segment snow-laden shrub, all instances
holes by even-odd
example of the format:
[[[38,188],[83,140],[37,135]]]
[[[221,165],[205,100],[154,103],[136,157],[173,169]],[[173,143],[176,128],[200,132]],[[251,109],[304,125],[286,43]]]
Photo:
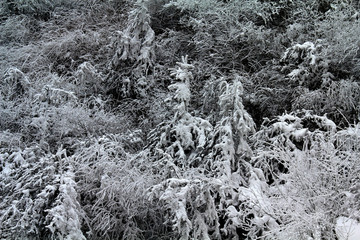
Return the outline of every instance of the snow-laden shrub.
[[[37,102],[45,102],[49,105],[58,106],[63,105],[67,103],[76,103],[78,99],[75,94],[75,93],[70,91],[58,88],[51,86],[47,85],[42,88],[42,89],[40,93],[34,95],[34,101]]]
[[[173,101],[175,101],[176,111],[173,120],[163,124],[161,128],[154,130],[160,132],[160,137],[153,139],[154,143],[150,147],[154,149],[152,159],[154,157],[153,170],[165,179],[162,182],[150,188],[150,196],[152,200],[159,200],[168,210],[167,223],[172,225],[174,232],[182,239],[206,239],[237,238],[242,226],[233,213],[241,205],[238,198],[240,186],[246,183],[245,170],[250,166],[242,161],[244,156],[250,156],[251,152],[247,142],[247,137],[254,129],[254,123],[242,104],[243,89],[239,77],[235,77],[230,84],[223,80],[219,85],[219,114],[220,118],[214,130],[209,122],[198,117],[193,117],[188,111],[190,95],[187,82],[192,78],[191,67],[184,58],[182,63],[178,63],[179,67],[172,70],[172,74],[179,80],[168,88],[175,90]]]
[[[17,131],[17,133],[20,129],[24,118],[24,113],[28,111],[28,109],[26,109],[32,94],[34,85],[30,81],[26,74],[25,74],[17,68],[8,68],[3,77],[4,78],[0,78],[0,113],[1,115],[0,120],[0,129],[4,130]]]
[[[331,73],[336,71],[330,67],[332,59],[325,53],[328,46],[322,45],[323,40],[318,42],[320,43],[315,44],[311,42],[306,42],[303,44],[298,44],[287,49],[281,58],[280,62],[283,66],[275,72],[270,80],[274,81],[275,83],[280,84],[278,88],[270,87],[268,92],[264,91],[264,95],[275,95],[273,98],[280,95],[288,95],[289,102],[288,103],[290,109],[294,111],[304,109],[312,110],[317,114],[323,114],[327,113],[329,117],[341,126],[347,126],[349,122],[357,121],[359,110],[355,102],[359,101],[359,87],[357,82],[349,78],[336,81],[335,76]],[[256,94],[261,96],[261,91]],[[285,83],[290,86],[284,87]],[[267,100],[262,98],[263,102]]]
[[[74,164],[74,169],[78,193],[81,198],[80,203],[86,214],[87,225],[88,230],[87,237],[91,239],[96,239],[101,237],[112,239],[146,239],[155,238],[162,231],[162,210],[147,199],[147,188],[153,184],[156,176],[151,175],[151,170],[145,165],[141,165],[135,156],[125,151],[127,145],[138,144],[139,140],[135,133],[127,136],[123,135],[110,135],[94,138],[90,141],[80,143],[80,148],[71,158]]]
[[[111,61],[112,68],[117,68],[123,66],[124,62],[128,61],[132,64],[140,65],[143,70],[147,71],[147,68],[154,64],[154,46],[155,34],[150,25],[150,16],[148,12],[147,5],[146,1],[142,0],[136,1],[135,7],[130,13],[128,19],[128,23],[127,28],[123,31],[118,31],[115,36],[113,40],[113,44],[115,48],[115,53]]]
[[[330,61],[329,66],[333,69],[334,75],[338,75],[340,78],[344,78],[350,73],[359,76],[357,73],[359,61],[359,41],[358,36],[360,32],[359,27],[360,27],[359,10],[353,6],[354,2],[350,1],[336,1],[332,5],[332,9],[327,14],[324,20],[316,22],[315,29],[319,37],[323,40],[324,50],[323,49],[324,54]]]
[[[263,164],[264,170],[270,166],[266,164],[277,164],[276,159],[273,159],[271,154],[267,155],[264,151],[270,146],[280,144],[292,149],[298,149],[300,150],[307,149],[311,144],[312,139],[319,133],[335,133],[337,128],[334,122],[329,119],[325,116],[320,116],[313,114],[309,111],[303,110],[305,111],[293,112],[289,114],[284,114],[267,123],[265,122],[260,130],[252,136],[252,141],[256,149],[261,150],[257,156],[253,159],[261,158],[261,161],[256,161],[255,166],[260,167],[256,164]],[[269,171],[275,171],[280,170],[270,167]],[[263,160],[268,159],[268,162]]]
[[[54,1],[52,0],[21,0],[15,1],[9,0],[5,0],[0,4],[1,10],[0,14],[3,15],[9,15],[16,14],[14,15],[23,14],[29,14],[40,18],[47,19],[50,17],[50,13],[53,8],[53,5]]]
[[[22,133],[22,138],[19,144],[24,144],[33,143],[40,144],[43,149],[50,149],[54,152],[62,143],[71,148],[72,143],[76,140],[70,138],[97,135],[102,135],[109,130],[114,133],[120,132],[121,125],[117,123],[122,117],[110,112],[108,105],[108,100],[102,96],[96,96],[85,98],[80,94],[86,94],[87,91],[97,91],[91,89],[86,81],[91,81],[85,78],[85,73],[79,74],[79,86],[69,82],[55,75],[49,75],[47,79],[49,83],[43,86],[37,81],[30,81],[26,74],[15,68],[11,68],[7,72],[4,79],[2,79],[0,108],[1,116],[0,126],[2,130],[7,130],[14,134],[18,133]],[[73,90],[79,90],[75,93]],[[96,86],[95,82],[92,87]]]
[[[359,205],[356,199],[358,195],[357,185],[359,169],[358,164],[359,154],[357,150],[357,127],[352,127],[342,131],[336,132],[336,125],[329,119],[304,112],[296,114],[286,114],[278,117],[274,123],[264,128],[254,135],[256,139],[255,154],[252,160],[253,165],[259,169],[263,175],[259,178],[261,186],[261,195],[256,195],[257,191],[252,191],[252,195],[245,194],[243,197],[248,200],[246,213],[255,215],[249,223],[250,232],[256,233],[265,238],[272,239],[304,239],[308,238],[315,239],[330,239],[335,238],[336,219],[340,216],[356,218]],[[249,208],[251,201],[255,204],[258,208]]]
[[[330,67],[331,57],[325,54],[326,45],[320,40],[315,43],[311,42],[306,42],[302,44],[296,44],[285,51],[279,62],[274,60],[269,66],[255,74],[254,95],[250,100],[250,104],[255,107],[259,108],[262,116],[271,118],[281,114],[285,111],[295,111],[305,109],[312,110],[315,114],[322,115],[326,113],[331,119],[341,126],[348,126],[347,121],[351,123],[358,120],[358,108],[354,102],[357,102],[359,96],[358,91],[358,85],[355,79],[350,78],[342,79],[337,79],[333,74],[335,70]]]
[[[165,181],[155,186],[151,190],[151,199],[158,199],[163,202],[165,202],[165,207],[170,210],[167,217],[167,224],[171,224],[173,228],[179,235],[180,239],[184,240],[191,239],[220,239],[220,226],[217,206],[215,204],[215,197],[213,193],[221,188],[221,181],[202,179],[196,179],[192,180],[188,179],[169,178]]]
[[[191,94],[189,89],[189,85],[192,78],[191,70],[194,66],[187,62],[187,57],[183,57],[181,62],[177,63],[178,67],[170,69],[171,71],[171,75],[175,77],[174,83],[169,86],[169,90],[173,91],[173,95],[171,99],[174,105],[175,113],[173,119],[158,126],[158,128],[153,131],[152,138],[155,149],[160,149],[170,156],[178,167],[186,169],[189,166],[193,165],[197,166],[201,164],[197,159],[209,141],[209,134],[212,130],[212,125],[204,119],[192,116],[188,111],[188,107],[190,102]]]
[[[63,172],[59,180],[60,184],[58,188],[58,195],[55,200],[51,208],[46,210],[47,214],[46,219],[51,223],[45,227],[49,228],[54,237],[56,236],[57,239],[76,240],[84,240],[86,239],[81,230],[82,226],[83,219],[85,215],[78,201],[79,195],[78,197],[76,181],[75,183],[74,178],[75,176],[70,166],[68,170]]]
[[[351,123],[356,122],[359,118],[359,105],[355,103],[360,102],[360,88],[359,83],[353,80],[349,79],[347,80],[333,81],[329,83],[327,88],[320,89],[313,91],[306,89],[299,91],[298,96],[294,100],[292,108],[295,109],[309,109],[313,110],[317,114],[327,114],[327,116],[337,122],[341,126],[347,126]]]
[[[65,239],[77,239],[82,235],[80,230],[82,219],[80,207],[77,203],[77,194],[72,181],[63,179],[68,179],[65,170],[67,165],[65,151],[60,149],[56,154],[45,154],[39,149],[35,147],[11,153],[2,153],[0,157],[1,163],[1,177],[0,192],[2,199],[0,203],[1,220],[0,235],[1,238],[15,239],[50,239],[53,232],[59,232],[59,237]],[[61,206],[65,206],[70,211],[60,211]],[[76,232],[78,236],[74,238],[69,237]],[[47,229],[51,227],[51,231]]]
[[[208,142],[209,136],[210,131],[211,132],[212,128],[211,124],[207,121],[203,119],[196,117],[191,116],[189,113],[184,113],[180,119],[173,123],[170,123],[159,129],[162,133],[160,136],[159,141],[156,145],[156,148],[162,149],[174,159],[171,161],[174,161],[176,165],[182,168],[191,165],[198,166],[203,164],[197,159],[198,155],[202,152]]]
[[[93,65],[89,62],[85,62],[81,64],[80,64],[77,70],[74,75],[75,75],[74,83],[76,86],[77,96],[87,96],[93,94],[98,94],[102,92],[102,87],[101,85],[103,81],[103,79],[101,75]]]
[[[268,201],[272,203],[272,208],[276,210],[275,215],[282,226],[273,232],[279,231],[278,236],[284,239],[295,235],[300,237],[311,236],[315,239],[326,238],[330,239],[334,237],[334,231],[336,224],[336,219],[340,216],[345,216],[354,218],[358,217],[355,210],[359,208],[359,204],[355,196],[359,195],[355,187],[358,180],[359,169],[358,165],[359,153],[354,151],[343,151],[335,147],[331,136],[330,139],[324,138],[313,142],[309,150],[302,151],[296,150],[292,152],[287,149],[282,150],[273,149],[280,153],[281,158],[288,162],[286,166],[288,173],[281,173],[278,178],[279,183],[270,188],[271,197]],[[294,214],[282,214],[285,212],[291,212]],[[281,180],[284,184],[280,184]]]
[[[24,101],[17,104],[12,104],[10,102],[5,106],[0,105],[0,109],[3,113],[4,126],[4,130],[8,129],[14,133],[22,133],[21,143],[26,144],[40,144],[42,148],[54,151],[63,144],[65,148],[74,149],[74,143],[80,139],[92,136],[100,136],[107,132],[112,132],[115,134],[120,132],[127,128],[127,126],[119,124],[125,116],[120,115],[116,115],[107,108],[107,99],[102,98],[101,96],[82,99],[78,99],[73,92],[54,87],[45,86],[43,91],[34,95],[32,99],[23,99]]]
[[[312,90],[320,88],[323,84],[327,84],[333,77],[331,73],[328,72],[328,67],[329,61],[321,57],[319,50],[321,46],[317,44],[317,45],[311,42],[306,42],[302,44],[297,44],[286,50],[280,61],[281,63],[286,64],[281,70],[286,76],[290,81],[295,81],[299,86],[304,86]]]
[[[336,136],[337,148],[338,148],[345,151],[358,151],[360,146],[358,144],[360,140],[360,125],[359,123],[356,125],[352,126],[352,125],[347,128],[344,129],[337,132]]]
[[[102,58],[105,54],[103,45],[107,45],[107,40],[101,36],[99,32],[91,31],[85,32],[79,29],[76,29],[72,31],[64,31],[52,30],[50,27],[49,31],[54,35],[50,36],[44,34],[43,38],[46,42],[40,52],[35,61],[44,61],[45,63],[50,65],[50,71],[56,73],[60,76],[71,76],[76,70],[80,69],[80,65],[84,63],[91,56],[98,58]],[[78,21],[76,18],[74,21]],[[48,66],[46,70],[49,70]]]
[[[267,151],[274,146],[284,146],[289,149],[296,150],[301,150],[308,149],[318,134],[334,134],[336,131],[336,124],[325,116],[320,116],[313,114],[309,111],[300,111],[282,115],[277,117],[273,121],[266,120],[259,131],[251,137],[254,149],[256,149],[256,152],[252,159],[253,166],[262,169],[264,172],[267,182],[272,183],[279,172],[287,172],[286,163],[283,162],[283,158],[274,157],[273,150]]]
[[[250,150],[246,142],[246,137],[255,131],[255,126],[252,118],[245,109],[242,100],[243,95],[244,91],[241,81],[243,78],[237,75],[235,75],[232,83],[222,82],[220,84],[220,90],[221,94],[219,97],[219,101],[220,115],[222,118],[220,125],[222,125],[224,121],[229,123],[233,129],[232,131],[236,135],[238,147],[237,149],[237,153],[245,152]]]
[[[32,20],[28,17],[24,16],[14,16],[10,17],[0,24],[0,43],[4,44],[16,42],[21,43],[27,43],[32,36],[32,25],[34,24]]]
[[[169,209],[168,222],[181,239],[197,238],[210,239],[209,231],[214,230],[214,236],[219,235],[219,226],[214,204],[208,205],[214,202],[214,198],[210,191],[212,184],[206,184],[206,177],[196,180],[189,179],[201,177],[200,172],[205,170],[207,163],[202,158],[202,153],[207,146],[209,139],[209,134],[212,130],[211,124],[207,121],[198,117],[192,116],[188,111],[191,94],[189,88],[189,84],[192,77],[191,69],[194,67],[187,62],[187,57],[183,57],[182,62],[178,62],[178,67],[171,69],[171,75],[175,77],[175,82],[169,86],[170,90],[174,91],[172,100],[176,109],[175,114],[173,119],[163,124],[163,126],[155,130],[153,134],[154,142],[152,147],[156,152],[154,166],[164,179],[163,183],[153,186],[150,190],[150,195],[152,200],[159,200]],[[189,210],[188,205],[192,207]],[[173,178],[165,180],[169,177]]]
[[[109,46],[112,56],[108,67],[110,72],[107,78],[108,92],[118,99],[142,97],[144,96],[144,89],[151,87],[151,80],[145,79],[151,72],[155,63],[155,34],[150,25],[151,19],[149,14],[147,1],[140,0],[135,3],[133,8],[129,13],[126,28],[123,30],[115,31],[111,38],[111,42]]]
[[[19,15],[23,14],[31,16],[36,18],[42,20],[48,21],[52,17],[52,13],[57,10],[56,7],[76,7],[80,6],[85,3],[88,7],[94,5],[95,0],[76,1],[62,0],[16,0],[18,1],[10,0],[5,0],[0,3],[0,16]]]
[[[10,130],[4,130],[6,131],[1,131],[0,137],[0,141],[1,151],[4,152],[11,152],[22,147],[24,147],[24,143],[21,141],[22,135],[19,133],[15,133],[8,131]],[[7,127],[9,126],[5,123],[3,124]]]
[[[3,98],[9,100],[14,100],[23,97],[24,94],[29,92],[30,89],[32,84],[30,82],[28,78],[22,71],[17,68],[9,68],[5,73],[5,77],[1,79],[1,84],[0,93],[2,97]]]
[[[286,36],[291,44],[295,43],[314,42],[321,38],[322,51],[322,55],[328,62],[329,68],[334,76],[341,78],[347,78],[350,73],[357,75],[358,63],[358,57],[359,41],[357,37],[359,33],[359,16],[357,4],[353,1],[323,1],[309,0],[305,1],[292,2],[292,11],[294,14],[289,18],[293,18],[287,28]]]
[[[220,171],[220,175],[224,175],[230,178],[232,173],[238,171],[241,167],[241,163],[238,156],[251,156],[251,150],[247,142],[248,135],[254,132],[254,123],[251,117],[244,108],[242,101],[243,89],[240,76],[234,76],[233,82],[229,83],[225,81],[221,81],[219,85],[220,94],[218,103],[219,107],[219,117],[220,119],[216,125],[214,131],[212,155],[215,159],[213,171]]]
[[[259,22],[268,22],[271,12],[269,9],[274,9],[266,1],[229,1],[225,3],[221,1],[213,0],[198,1],[176,0],[165,4],[164,12],[174,12],[173,8],[181,10],[180,14],[174,15],[180,17],[179,23],[175,29],[186,36],[182,39],[189,43],[188,45],[182,44],[189,55],[193,58],[205,62],[210,65],[216,66],[216,69],[227,72],[232,69],[239,69],[247,71],[255,71],[274,55],[276,55],[275,51],[281,46],[278,37],[274,35]],[[177,42],[182,43],[181,39]]]

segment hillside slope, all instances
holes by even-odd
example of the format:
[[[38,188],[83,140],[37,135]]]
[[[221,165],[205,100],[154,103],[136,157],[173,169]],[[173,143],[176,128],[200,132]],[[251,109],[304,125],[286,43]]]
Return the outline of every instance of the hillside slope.
[[[85,0],[81,1],[59,0],[4,0],[0,5],[0,239],[306,239],[346,239],[349,222],[359,225],[360,217],[360,38],[359,2],[343,0],[308,0],[304,1],[242,0]]]

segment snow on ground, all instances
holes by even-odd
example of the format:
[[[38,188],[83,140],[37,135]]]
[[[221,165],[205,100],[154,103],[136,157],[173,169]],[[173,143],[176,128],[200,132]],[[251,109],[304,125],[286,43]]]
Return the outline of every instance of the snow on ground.
[[[336,229],[336,233],[339,239],[340,240],[360,240],[360,224],[358,221],[345,217],[339,217],[337,220]]]

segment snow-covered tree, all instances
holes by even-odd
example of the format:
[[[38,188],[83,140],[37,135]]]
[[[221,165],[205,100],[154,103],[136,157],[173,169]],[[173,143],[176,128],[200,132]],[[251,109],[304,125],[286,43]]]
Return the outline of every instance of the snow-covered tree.
[[[135,8],[130,12],[127,27],[124,31],[118,31],[115,40],[114,38],[114,43],[116,47],[116,50],[112,60],[112,66],[115,67],[121,66],[121,62],[129,61],[138,65],[140,65],[146,71],[148,67],[152,66],[154,62],[155,53],[154,52],[154,46],[155,34],[150,25],[150,16],[147,7],[147,1],[143,0],[138,0],[135,5]]]
[[[241,225],[233,214],[235,209],[239,207],[238,190],[246,181],[244,172],[248,164],[245,163],[245,157],[251,156],[251,151],[247,141],[248,135],[254,131],[254,124],[252,119],[245,109],[242,103],[242,97],[243,91],[239,76],[235,76],[232,83],[220,82],[219,110],[220,119],[215,128],[207,121],[198,117],[194,117],[187,111],[190,100],[189,82],[192,80],[191,65],[187,63],[187,58],[183,58],[183,62],[178,64],[178,68],[172,69],[172,74],[179,81],[169,86],[169,90],[175,90],[174,97],[176,110],[173,119],[157,130],[162,132],[155,145],[155,151],[159,152],[157,160],[161,166],[167,168],[168,174],[164,168],[160,171],[164,177],[169,176],[163,182],[152,187],[150,193],[151,199],[159,199],[169,210],[169,216],[174,229],[179,235],[181,239],[219,239],[224,236],[236,238]]]

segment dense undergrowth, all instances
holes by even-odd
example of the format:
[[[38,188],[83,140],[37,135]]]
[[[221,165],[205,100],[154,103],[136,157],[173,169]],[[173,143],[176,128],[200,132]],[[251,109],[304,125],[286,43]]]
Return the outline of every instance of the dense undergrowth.
[[[304,1],[240,0],[221,1],[217,0],[87,0],[81,1],[59,0],[3,0],[0,6],[0,239],[347,239],[336,227],[339,217],[360,221],[360,39],[359,2],[343,0],[308,0]]]

